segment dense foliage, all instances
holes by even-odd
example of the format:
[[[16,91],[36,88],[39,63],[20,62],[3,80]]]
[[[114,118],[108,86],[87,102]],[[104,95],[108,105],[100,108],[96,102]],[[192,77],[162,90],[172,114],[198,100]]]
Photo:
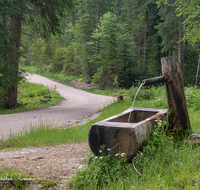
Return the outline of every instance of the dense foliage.
[[[97,85],[102,88],[109,87],[124,87],[129,88],[137,80],[161,75],[161,57],[168,56],[178,57],[180,64],[185,84],[194,84],[196,77],[196,70],[198,61],[199,47],[198,43],[190,43],[193,38],[189,38],[188,30],[190,26],[191,35],[197,40],[198,34],[194,36],[197,29],[187,23],[199,22],[194,13],[190,14],[196,4],[188,5],[191,9],[184,9],[181,2],[173,0],[170,4],[165,4],[164,0],[159,1],[159,7],[156,0],[147,0],[143,1],[139,0],[132,1],[128,0],[114,0],[110,1],[106,0],[80,0],[75,2],[74,7],[70,14],[66,13],[64,18],[60,22],[63,35],[53,36],[45,41],[41,36],[36,35],[33,28],[27,26],[23,28],[29,36],[23,34],[23,49],[26,53],[21,59],[21,63],[25,65],[35,65],[42,71],[47,70],[51,72],[58,73],[62,72],[68,75],[78,74],[83,76],[85,82],[90,82]],[[186,41],[179,41],[184,38]]]

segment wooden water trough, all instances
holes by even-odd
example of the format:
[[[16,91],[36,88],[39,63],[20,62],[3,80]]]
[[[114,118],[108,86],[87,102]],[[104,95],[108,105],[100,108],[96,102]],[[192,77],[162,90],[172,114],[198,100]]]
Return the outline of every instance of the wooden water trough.
[[[158,83],[164,83],[166,91],[167,96],[168,110],[166,109],[138,108],[132,107],[122,113],[118,114],[106,119],[96,123],[92,125],[89,131],[88,138],[89,145],[91,149],[95,156],[99,156],[99,151],[103,145],[105,146],[104,151],[105,155],[110,154],[110,149],[112,150],[112,154],[119,153],[126,153],[126,160],[131,159],[140,149],[143,145],[147,136],[148,136],[156,124],[156,119],[163,120],[167,115],[168,120],[167,123],[168,131],[179,131],[183,132],[191,129],[184,91],[183,81],[181,75],[179,64],[177,58],[170,57],[166,57],[161,59],[162,67],[162,76],[157,77],[143,80],[142,85],[148,85]],[[130,115],[130,120],[128,123],[129,117]]]
[[[92,125],[89,131],[89,145],[95,156],[99,155],[100,146],[105,144],[104,152],[106,155],[110,153],[110,149],[112,149],[112,155],[120,152],[126,154],[126,158],[127,160],[137,153],[137,152],[142,146],[146,138],[156,124],[156,121],[158,118],[162,120],[166,117],[167,113],[167,109],[162,109],[140,108],[136,108],[132,107],[122,113],[113,116],[109,118],[96,123]],[[131,112],[130,122],[128,124],[128,117]]]

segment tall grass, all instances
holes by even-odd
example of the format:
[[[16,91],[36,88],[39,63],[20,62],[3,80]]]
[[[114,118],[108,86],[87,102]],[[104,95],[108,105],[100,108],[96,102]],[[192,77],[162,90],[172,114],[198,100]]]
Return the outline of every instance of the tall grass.
[[[30,83],[24,80],[23,80],[19,83],[18,88],[18,103],[16,107],[12,109],[5,109],[3,106],[3,102],[4,101],[0,102],[0,114],[6,114],[15,113],[32,110],[38,108],[48,107],[54,105],[56,105],[63,99],[56,90],[56,87],[52,88],[49,88],[40,84],[38,84]],[[0,91],[0,93],[3,93],[3,92]]]

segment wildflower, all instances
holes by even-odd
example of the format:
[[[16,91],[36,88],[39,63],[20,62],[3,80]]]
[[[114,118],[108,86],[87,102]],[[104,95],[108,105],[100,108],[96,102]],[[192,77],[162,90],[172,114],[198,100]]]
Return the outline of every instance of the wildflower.
[[[108,148],[107,151],[110,151],[112,149]]]
[[[99,159],[102,159],[104,157],[99,157]]]
[[[121,157],[124,157],[125,155],[125,153],[121,153]]]
[[[98,159],[98,156],[96,156],[95,159]]]
[[[119,153],[115,154],[116,158],[119,154],[117,154]]]
[[[99,153],[102,153],[102,150],[99,150]]]
[[[159,128],[160,127],[162,126],[162,122],[160,120],[158,123]]]

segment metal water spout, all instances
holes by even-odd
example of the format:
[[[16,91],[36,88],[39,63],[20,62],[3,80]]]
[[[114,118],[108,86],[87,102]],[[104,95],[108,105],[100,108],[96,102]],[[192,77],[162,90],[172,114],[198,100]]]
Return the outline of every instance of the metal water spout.
[[[186,101],[184,90],[184,86],[181,74],[179,63],[177,58],[171,57],[163,57],[162,59],[161,57],[162,71],[162,76],[157,77],[143,80],[143,86],[148,85],[159,83],[164,83],[166,91],[168,107],[168,113],[169,125],[168,130],[171,131],[184,131],[191,130],[190,122],[189,117]]]
[[[143,80],[142,83],[143,86],[148,85],[150,85],[160,83],[164,83],[165,81],[165,76],[161,76],[157,77],[146,79]]]

